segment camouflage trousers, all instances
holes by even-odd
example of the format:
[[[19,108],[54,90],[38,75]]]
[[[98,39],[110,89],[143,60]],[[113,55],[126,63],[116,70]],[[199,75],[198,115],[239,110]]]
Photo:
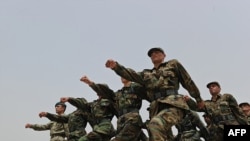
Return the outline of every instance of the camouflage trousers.
[[[69,132],[69,136],[67,140],[68,141],[78,141],[82,136],[86,135],[86,130],[84,129],[79,129],[74,131],[70,133]]]
[[[142,130],[142,123],[143,125],[142,119],[138,112],[129,112],[119,117],[117,121],[117,129],[116,136],[111,140],[114,141],[135,141],[144,140],[148,138],[146,137],[145,139],[145,135]],[[140,139],[141,138],[143,139]]]
[[[157,114],[152,117],[148,125],[149,137],[149,141],[170,141],[174,140],[174,137],[172,131],[172,127],[180,122],[183,118],[184,113],[182,109],[175,107],[168,107],[170,108],[161,109]]]
[[[208,141],[224,141],[224,132],[223,128],[214,124],[212,124],[208,127],[207,127],[210,133],[210,136]]]
[[[176,137],[174,141],[201,141],[201,139],[199,131],[195,130],[191,130],[189,131],[185,131],[181,133],[178,133],[177,138]]]
[[[115,132],[115,130],[111,122],[112,121],[104,121],[98,124],[93,127],[93,131],[90,132],[79,139],[79,141],[110,141],[110,139],[114,136]]]
[[[61,136],[53,136],[55,137],[51,137],[50,141],[66,141],[66,138]]]

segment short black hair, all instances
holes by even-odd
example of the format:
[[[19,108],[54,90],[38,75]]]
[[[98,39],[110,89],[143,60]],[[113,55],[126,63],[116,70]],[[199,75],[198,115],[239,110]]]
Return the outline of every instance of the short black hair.
[[[220,85],[219,82],[215,81],[211,81],[213,82],[210,82],[206,85],[208,89],[210,86],[210,85],[214,84],[218,86],[220,89]]]
[[[250,104],[246,102],[243,102],[239,104],[239,107],[248,106],[250,106]]]
[[[57,102],[55,105],[55,107],[59,105],[63,106],[66,110],[67,105],[66,107],[66,104],[63,102]]]

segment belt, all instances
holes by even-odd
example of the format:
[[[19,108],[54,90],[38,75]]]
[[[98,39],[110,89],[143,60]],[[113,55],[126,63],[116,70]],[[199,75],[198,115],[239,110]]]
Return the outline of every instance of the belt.
[[[223,115],[214,117],[213,120],[216,124],[222,121],[235,120],[235,117],[233,115],[229,114],[227,115]]]
[[[153,92],[154,96],[154,100],[159,99],[157,98],[162,98],[166,97],[170,95],[177,95],[178,93],[178,91],[173,89],[168,89],[170,90],[159,91],[155,91]]]
[[[136,108],[126,108],[122,109],[119,109],[118,114],[120,116],[130,112],[136,112],[140,111]]]
[[[94,124],[98,124],[102,122],[109,121],[111,121],[111,119],[107,118],[101,118],[99,119],[94,119]]]

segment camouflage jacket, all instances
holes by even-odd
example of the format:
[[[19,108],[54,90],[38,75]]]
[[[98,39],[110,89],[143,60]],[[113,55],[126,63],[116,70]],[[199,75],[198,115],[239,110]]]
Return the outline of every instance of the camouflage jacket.
[[[247,116],[248,125],[250,125],[250,116]]]
[[[217,100],[216,101],[208,100],[205,101],[205,108],[200,110],[201,111],[205,112],[211,117],[212,121],[216,124],[230,125],[239,124],[247,124],[247,120],[243,113],[240,109],[236,100],[231,94],[218,94]],[[228,120],[224,120],[228,118],[225,117],[229,117]]]
[[[140,109],[142,104],[142,98],[146,99],[146,94],[145,90],[140,84],[131,82],[130,86],[124,87],[123,87],[119,90],[115,92],[114,92],[105,84],[93,84],[91,87],[103,97],[110,99],[112,102],[113,100],[114,107],[116,110],[118,114],[118,116],[120,116],[126,113],[131,112],[135,112],[135,111],[139,112]]]
[[[126,79],[131,81],[136,82],[144,86],[147,91],[147,97],[149,98],[150,102],[157,100],[159,100],[159,98],[156,99],[155,96],[156,92],[167,90],[175,90],[175,91],[179,90],[179,85],[181,84],[198,103],[202,100],[200,96],[200,92],[188,73],[182,65],[175,59],[174,59],[161,64],[158,68],[149,69],[145,69],[141,72],[136,72],[132,69],[126,68],[118,63],[117,64],[117,65],[113,70],[119,75]],[[189,109],[187,105],[182,103],[186,103],[186,102],[178,97],[173,96],[173,98],[169,99],[167,98],[170,96],[165,96],[167,97],[160,98],[160,102],[166,103],[170,105],[171,105],[185,109]],[[175,92],[173,95],[177,95]]]
[[[79,138],[87,133],[85,129],[87,124],[87,120],[88,114],[87,108],[85,105],[87,102],[87,100],[83,98],[70,98],[68,102],[77,108],[76,110],[71,113],[67,115],[58,116],[58,115],[53,114],[49,113],[47,114],[47,118],[53,121],[64,122],[64,123],[68,123],[69,131],[69,135],[68,140],[71,140],[71,138]]]
[[[46,124],[34,124],[30,127],[33,129],[37,131],[50,130],[50,136],[58,135],[67,137],[68,133],[68,125],[67,123],[52,121]],[[65,115],[60,115],[63,116]],[[58,114],[57,116],[59,116]]]

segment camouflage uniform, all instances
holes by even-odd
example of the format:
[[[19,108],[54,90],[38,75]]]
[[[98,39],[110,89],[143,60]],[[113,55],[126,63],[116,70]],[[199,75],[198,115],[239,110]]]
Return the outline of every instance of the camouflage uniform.
[[[171,127],[181,122],[184,116],[184,111],[189,109],[188,105],[187,105],[182,96],[178,95],[179,84],[181,83],[182,85],[197,102],[201,102],[202,100],[200,96],[200,92],[191,78],[183,66],[175,59],[174,59],[167,62],[163,63],[157,68],[149,69],[145,69],[141,72],[135,72],[134,70],[126,68],[118,63],[113,70],[119,75],[128,80],[136,82],[142,85],[146,88],[147,92],[147,96],[151,102],[149,110],[150,117],[150,121],[148,125],[149,133],[149,137],[150,141],[162,141],[169,140],[167,133],[170,133]]]
[[[51,120],[61,122],[68,123],[69,131],[68,141],[78,141],[80,137],[86,134],[86,130],[85,130],[87,123],[87,109],[85,106],[85,105],[87,102],[87,100],[83,98],[71,98],[73,97],[69,98],[68,102],[74,106],[78,108],[77,109],[71,113],[67,115],[59,116],[54,114],[48,113],[47,113],[46,117]]]
[[[246,102],[243,102],[239,104],[239,106],[242,111],[246,117],[248,122],[248,125],[250,125],[250,104]]]
[[[88,117],[88,121],[90,124],[93,130],[79,139],[79,141],[110,141],[110,139],[114,136],[115,132],[115,130],[111,122],[112,119],[115,114],[115,109],[113,103],[113,102],[108,99],[107,99],[100,97],[99,99],[95,100],[92,102],[86,104],[90,112],[89,116]],[[91,86],[94,90],[94,85],[92,85]]]
[[[142,126],[143,124],[142,119],[139,113],[142,103],[142,97],[146,95],[144,90],[145,90],[142,86],[136,83],[130,83],[130,86],[124,87],[114,93],[105,83],[105,85],[101,84],[93,84],[93,88],[104,97],[106,97],[113,101],[114,101],[116,110],[118,115],[117,125],[117,129],[116,133],[115,138],[112,139],[112,141],[130,141],[147,140],[147,136],[143,133]]]
[[[50,137],[51,135],[50,141],[66,141],[66,137],[68,133],[68,125],[65,123],[51,121],[51,122],[48,123],[44,125],[36,124],[31,125],[30,129],[31,128],[37,131],[51,130],[50,131]]]
[[[176,125],[177,131],[178,129],[178,134],[175,139],[175,141],[201,141],[201,137],[205,138],[203,139],[208,139],[209,135],[209,133],[203,122],[201,120],[199,116],[196,112],[192,111],[187,111],[187,113],[184,118],[181,122],[181,123]],[[198,132],[197,128],[198,126],[199,130]]]
[[[218,94],[217,97],[216,101],[208,100],[205,101],[205,108],[202,109],[198,111],[201,111],[206,112],[206,113],[210,118],[212,122],[212,123],[209,128],[210,131],[212,131],[210,134],[212,140],[221,141],[223,141],[223,137],[224,125],[247,125],[247,121],[243,113],[239,108],[238,104],[235,98],[230,94]]]
[[[250,125],[250,116],[247,116],[248,125]]]

